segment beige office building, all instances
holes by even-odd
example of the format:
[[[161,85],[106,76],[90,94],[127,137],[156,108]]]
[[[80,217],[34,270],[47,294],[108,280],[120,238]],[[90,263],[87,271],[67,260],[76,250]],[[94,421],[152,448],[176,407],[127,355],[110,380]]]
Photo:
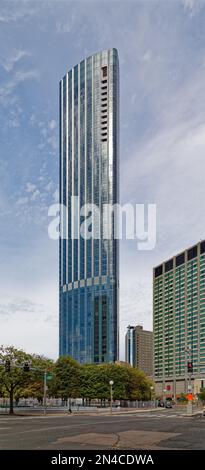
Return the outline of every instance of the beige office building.
[[[154,268],[153,273],[153,322],[154,344],[154,377],[156,388],[156,392],[161,396],[171,396],[175,398],[181,394],[189,392],[198,393],[205,384],[205,241],[201,241],[197,244],[187,249],[173,257],[167,261]]]
[[[152,376],[153,372],[153,334],[151,331],[143,330],[143,327],[139,325],[137,326],[130,326],[130,324],[127,328],[127,332],[125,338],[125,359],[131,366],[136,367],[145,372],[145,375]]]

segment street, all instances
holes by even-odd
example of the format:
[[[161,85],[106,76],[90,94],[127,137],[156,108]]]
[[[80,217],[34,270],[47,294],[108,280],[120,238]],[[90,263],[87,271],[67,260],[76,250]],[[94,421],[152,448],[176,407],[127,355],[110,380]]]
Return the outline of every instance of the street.
[[[95,450],[112,449],[188,449],[205,449],[205,417],[198,415],[191,417],[183,416],[181,411],[169,410],[157,410],[153,412],[147,410],[143,412],[134,413],[131,411],[125,414],[101,415],[68,415],[26,416],[12,416],[0,415],[0,450],[7,449],[39,449],[63,450],[91,449]]]

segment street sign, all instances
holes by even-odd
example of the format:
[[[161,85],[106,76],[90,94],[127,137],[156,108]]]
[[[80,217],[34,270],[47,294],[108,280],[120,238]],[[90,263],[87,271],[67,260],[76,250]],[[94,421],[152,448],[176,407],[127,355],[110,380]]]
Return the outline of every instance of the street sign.
[[[48,373],[47,376],[47,380],[51,380],[53,377],[53,375]]]

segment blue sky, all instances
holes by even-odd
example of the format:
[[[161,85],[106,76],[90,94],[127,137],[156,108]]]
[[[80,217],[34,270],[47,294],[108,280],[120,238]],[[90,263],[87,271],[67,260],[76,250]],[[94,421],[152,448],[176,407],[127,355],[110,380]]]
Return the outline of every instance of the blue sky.
[[[119,53],[121,77],[121,202],[157,203],[157,246],[152,252],[138,252],[134,240],[121,243],[121,291],[120,314],[121,336],[121,357],[125,356],[123,338],[126,327],[129,323],[139,323],[148,328],[152,328],[152,267],[177,252],[205,237],[203,204],[205,193],[204,177],[205,141],[205,0],[86,1],[0,0],[0,224],[0,343],[13,345],[56,358],[58,351],[58,243],[48,239],[48,206],[57,200],[58,176],[58,83],[65,72],[85,57],[101,49],[116,47]]]

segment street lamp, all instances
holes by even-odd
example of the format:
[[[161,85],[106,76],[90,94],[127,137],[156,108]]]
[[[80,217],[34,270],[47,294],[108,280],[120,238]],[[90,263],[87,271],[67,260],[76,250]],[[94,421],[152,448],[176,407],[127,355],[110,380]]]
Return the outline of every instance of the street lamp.
[[[110,412],[112,415],[112,409],[113,395],[113,388],[112,388],[114,383],[113,380],[111,380],[109,381],[110,389]]]
[[[165,406],[166,398],[166,393],[167,389],[165,389],[163,390],[164,398],[163,396],[164,404]]]

